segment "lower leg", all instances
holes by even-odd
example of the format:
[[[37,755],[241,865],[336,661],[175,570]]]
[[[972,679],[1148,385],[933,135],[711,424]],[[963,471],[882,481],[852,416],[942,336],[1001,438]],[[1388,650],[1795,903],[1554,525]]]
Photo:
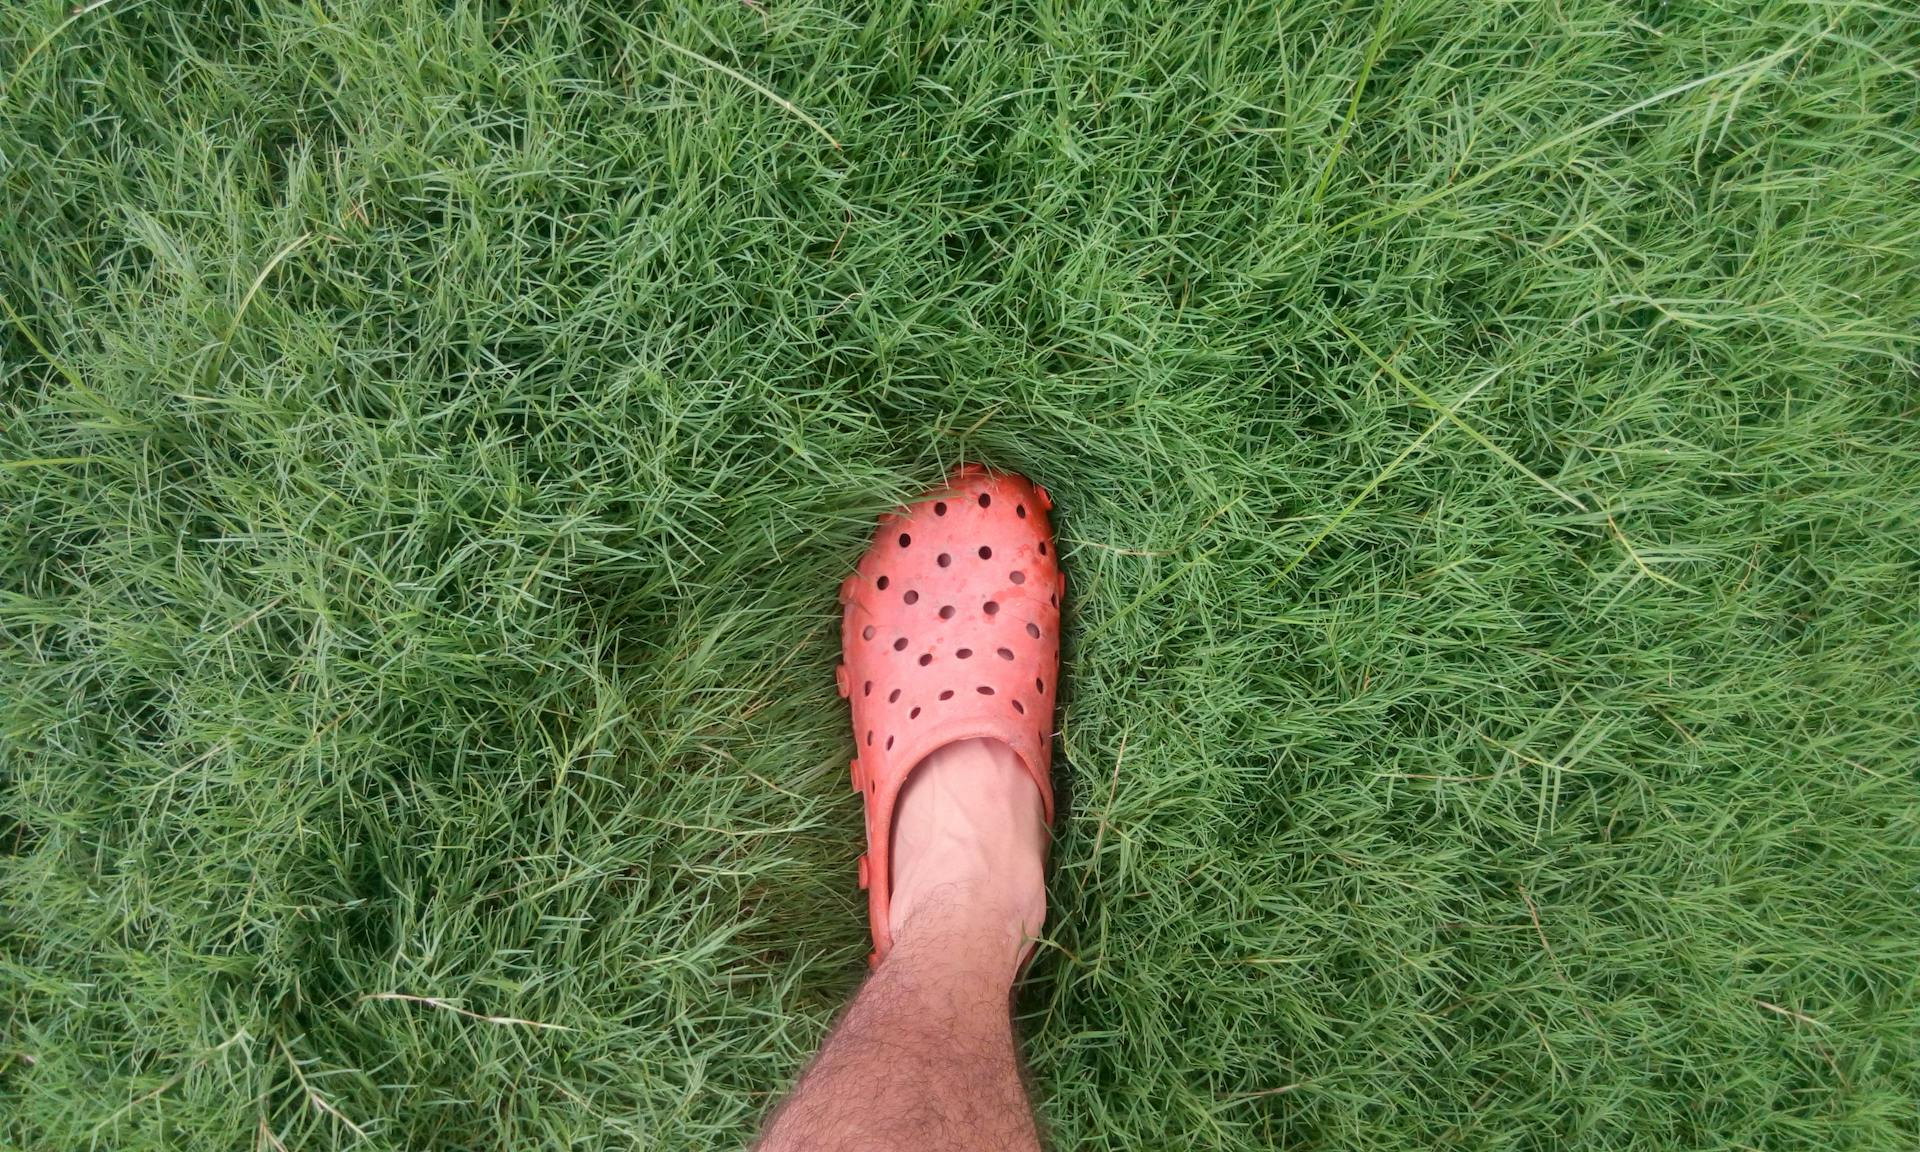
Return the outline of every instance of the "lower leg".
[[[922,1150],[933,1152],[1038,1150],[1040,1138],[1021,1081],[1010,1017],[1010,990],[1023,950],[1045,916],[1041,869],[1046,837],[1039,794],[1009,748],[995,741],[971,740],[941,748],[914,772],[895,812],[891,950],[865,985],[761,1138],[760,1152]]]

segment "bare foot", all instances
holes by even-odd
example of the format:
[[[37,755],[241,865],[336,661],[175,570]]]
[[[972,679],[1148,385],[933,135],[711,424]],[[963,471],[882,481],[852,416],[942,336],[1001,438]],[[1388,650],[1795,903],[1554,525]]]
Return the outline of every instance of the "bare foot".
[[[1002,741],[980,738],[948,744],[928,756],[909,777],[894,812],[892,886],[889,927],[896,941],[921,931],[960,932],[1004,968],[1010,985],[1026,944],[1042,927],[1046,911],[1043,868],[1048,838],[1041,795],[1013,750]]]

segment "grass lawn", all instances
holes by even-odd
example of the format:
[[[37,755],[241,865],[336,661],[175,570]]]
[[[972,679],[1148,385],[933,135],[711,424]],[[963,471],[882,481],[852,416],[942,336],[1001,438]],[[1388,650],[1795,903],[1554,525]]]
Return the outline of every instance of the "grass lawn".
[[[846,707],[835,695],[836,590],[881,512],[967,457],[1030,473],[1054,492],[1069,586],[1051,936],[1018,1001],[1038,1103],[1060,1149],[1914,1149],[1920,1125],[1920,11],[1870,0],[1336,0],[897,4],[135,0],[7,2],[0,23],[0,1148],[39,1149],[719,1149],[745,1141],[864,972]]]

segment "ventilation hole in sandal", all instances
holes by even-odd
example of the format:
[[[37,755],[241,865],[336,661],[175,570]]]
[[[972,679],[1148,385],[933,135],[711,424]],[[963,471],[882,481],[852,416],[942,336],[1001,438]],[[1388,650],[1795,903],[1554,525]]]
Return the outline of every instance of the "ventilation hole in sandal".
[[[889,703],[896,703],[901,695],[901,689],[896,688],[889,693],[888,700]]]
[[[995,694],[995,690],[991,686],[981,685],[976,688],[976,692],[981,695],[990,696]]]
[[[941,691],[938,697],[939,700],[944,701],[951,699],[954,695],[954,691],[950,689]]]
[[[863,628],[861,635],[863,640],[870,640],[874,637],[876,630],[873,625],[868,625]]]
[[[894,735],[890,735],[884,745],[885,749],[889,750],[894,746],[895,740]]]
[[[898,543],[901,548],[906,548],[910,546],[911,542],[911,538],[910,534],[902,532],[898,538]]]
[[[948,567],[951,563],[951,558],[950,554],[942,552],[937,557],[937,563],[939,567],[944,568]]]
[[[985,560],[990,559],[992,555],[991,547],[983,544],[978,550],[979,559]]]
[[[1050,593],[1050,606],[1057,608],[1059,604],[1057,591],[1054,593]]]
[[[863,697],[870,696],[872,688],[872,680],[864,681],[863,688]]]
[[[1046,690],[1044,682],[1042,678],[1036,677],[1035,683],[1037,691],[1044,695]]]
[[[1015,659],[1015,655],[1012,650],[1006,647],[1001,647],[996,650],[997,655],[1002,659],[1007,661],[1011,661]]]
[[[955,615],[956,609],[951,605],[945,605],[939,610],[938,615],[942,620],[950,619]]]
[[[983,612],[990,617],[998,613],[999,607],[997,602],[990,600],[983,603]]]
[[[890,578],[885,575],[881,575],[876,582],[876,588],[883,591],[887,589],[890,585]]]
[[[871,746],[873,742],[873,733],[871,729],[866,732],[866,742],[867,746]]]
[[[1024,715],[1025,711],[1023,703],[1020,700],[1016,699],[1012,701],[1012,706],[1017,713]]]
[[[1024,572],[1019,570],[1014,570],[1009,575],[1009,581],[1015,585],[1020,585],[1024,584],[1026,578]]]
[[[936,516],[944,516],[947,511],[947,504],[943,501],[934,503],[934,511]]]
[[[1028,622],[1025,626],[1026,633],[1032,638],[1038,639],[1042,633],[1039,628],[1034,622]]]
[[[985,508],[989,507],[991,503],[991,495],[987,493],[983,492],[978,495],[978,503],[980,507]]]
[[[1026,518],[1027,513],[1024,504],[1016,504],[1016,513],[1017,517],[1022,519]]]
[[[930,665],[933,658],[931,653],[924,653],[918,659],[918,664],[923,667]]]
[[[902,651],[907,647],[909,642],[907,638],[903,636],[896,639],[893,645],[894,651]]]
[[[1048,554],[1048,544],[1044,541],[1039,541],[1037,547],[1038,555],[1044,556]]]
[[[903,594],[903,602],[908,605],[912,605],[918,602],[919,594],[916,590],[909,590]]]
[[[919,705],[910,710],[909,718],[911,720],[917,719],[923,709]]]
[[[971,657],[973,653],[971,649],[965,647],[956,650],[955,655],[957,659],[967,659]]]

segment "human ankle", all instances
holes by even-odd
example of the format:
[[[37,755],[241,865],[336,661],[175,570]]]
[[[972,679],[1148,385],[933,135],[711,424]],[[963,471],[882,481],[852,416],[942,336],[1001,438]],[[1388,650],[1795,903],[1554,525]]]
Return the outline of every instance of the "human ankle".
[[[1017,958],[1025,940],[1038,933],[1045,916],[1043,869],[1047,836],[1041,798],[1019,758],[1002,742],[977,738],[948,745],[929,755],[913,773],[895,811],[890,926],[897,947],[904,939],[941,937],[947,946],[968,946]]]

